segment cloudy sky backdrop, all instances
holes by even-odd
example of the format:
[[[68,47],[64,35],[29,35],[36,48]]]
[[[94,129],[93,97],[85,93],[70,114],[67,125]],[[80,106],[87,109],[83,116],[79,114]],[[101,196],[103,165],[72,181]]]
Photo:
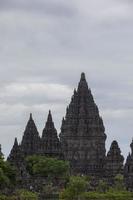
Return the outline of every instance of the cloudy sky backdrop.
[[[91,89],[104,121],[107,137],[107,150],[112,140],[117,139],[124,155],[126,156],[130,150],[129,146],[133,136],[133,11],[133,5],[132,0],[70,0],[72,1],[61,0],[0,0],[0,140],[4,154],[8,155],[13,143],[14,139],[17,135],[19,142],[20,142],[30,112],[32,112],[39,131],[41,133],[46,121],[48,110],[52,110],[56,128],[60,133],[61,120],[65,113],[65,109],[69,102],[74,89],[77,85],[82,71],[86,73],[88,84]]]

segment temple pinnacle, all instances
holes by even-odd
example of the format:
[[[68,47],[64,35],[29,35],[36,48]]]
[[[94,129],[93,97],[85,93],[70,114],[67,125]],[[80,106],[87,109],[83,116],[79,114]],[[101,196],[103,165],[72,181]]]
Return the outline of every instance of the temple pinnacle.
[[[18,142],[16,136],[15,138],[14,145],[17,146],[18,146]]]
[[[48,122],[52,122],[52,117],[51,110],[49,110],[48,119],[47,120]]]
[[[32,113],[30,113],[30,120],[32,120]]]
[[[82,81],[86,80],[85,75],[85,73],[83,71],[81,74],[81,79]]]

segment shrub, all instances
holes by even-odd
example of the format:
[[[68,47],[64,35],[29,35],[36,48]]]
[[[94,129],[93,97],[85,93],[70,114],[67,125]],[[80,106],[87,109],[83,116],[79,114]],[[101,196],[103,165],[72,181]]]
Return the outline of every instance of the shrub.
[[[87,190],[88,184],[88,183],[85,179],[85,177],[76,176],[72,176],[71,178],[70,176],[70,180],[66,188],[66,189],[63,190],[60,194],[60,199],[70,200],[75,199],[81,198],[80,197],[82,194],[83,193]]]

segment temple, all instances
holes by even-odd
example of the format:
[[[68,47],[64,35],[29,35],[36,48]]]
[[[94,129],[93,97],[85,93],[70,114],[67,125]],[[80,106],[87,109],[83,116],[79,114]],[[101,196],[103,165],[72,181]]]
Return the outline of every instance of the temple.
[[[39,134],[36,126],[34,121],[32,117],[32,114],[30,114],[30,117],[26,126],[22,140],[21,144],[21,148],[25,155],[29,155],[38,154],[39,152],[40,145],[41,143]]]
[[[46,124],[44,129],[43,130],[42,137],[40,137],[35,123],[33,119],[32,114],[30,114],[30,117],[26,126],[22,140],[20,144],[18,144],[17,139],[16,137],[14,143],[14,144],[11,150],[10,154],[7,160],[16,165],[16,163],[20,163],[19,160],[21,160],[22,161],[24,157],[32,155],[41,155],[48,156],[52,157],[63,158],[62,152],[61,149],[61,144],[58,137],[57,132],[54,126],[54,123],[52,119],[51,111],[49,111],[49,112]]]
[[[42,132],[42,136],[40,136],[35,123],[31,113],[27,124],[20,144],[19,145],[16,138],[12,149],[8,158],[8,161],[17,166],[21,169],[20,176],[26,174],[24,166],[24,158],[29,155],[42,155],[50,157],[55,157],[59,159],[63,159],[69,161],[71,169],[71,174],[77,174],[93,176],[97,178],[105,178],[110,179],[118,174],[124,175],[127,187],[128,188],[133,188],[133,141],[131,144],[131,153],[127,158],[125,166],[124,163],[124,158],[121,154],[121,151],[117,142],[118,141],[113,141],[109,150],[106,154],[105,142],[107,137],[105,133],[105,129],[102,118],[99,113],[99,110],[94,100],[93,96],[89,87],[88,86],[84,73],[82,73],[77,89],[75,89],[73,94],[69,105],[66,110],[66,114],[62,121],[61,130],[60,134],[58,136],[52,117],[51,111],[49,111],[46,123],[44,128]]]
[[[124,158],[121,154],[121,151],[118,145],[117,141],[113,141],[110,148],[109,152],[107,153],[106,160],[106,168],[105,166],[106,173],[108,176],[108,177],[112,178],[110,177],[114,177],[118,174],[123,174],[124,164]]]
[[[0,145],[0,157],[4,156],[3,155],[1,148],[1,143]]]
[[[61,129],[60,138],[65,159],[70,161],[71,166],[74,173],[78,173],[100,175],[102,174],[104,168],[103,168],[105,161],[105,144],[106,136],[102,118],[100,117],[97,105],[95,103],[91,91],[88,87],[85,76],[82,72],[80,81],[77,90],[75,90],[71,100],[70,104],[67,108],[66,115],[65,119],[63,119]]]
[[[131,148],[131,153],[129,153],[128,157],[127,157],[124,169],[124,173],[126,184],[127,189],[131,190],[132,192],[133,188],[133,139],[132,142],[130,146]]]
[[[42,154],[44,154],[46,156],[61,158],[62,156],[61,148],[61,144],[58,137],[57,132],[57,130],[55,128],[54,123],[52,119],[51,111],[49,111],[49,112],[46,124],[44,129],[43,129],[41,145],[42,143]]]

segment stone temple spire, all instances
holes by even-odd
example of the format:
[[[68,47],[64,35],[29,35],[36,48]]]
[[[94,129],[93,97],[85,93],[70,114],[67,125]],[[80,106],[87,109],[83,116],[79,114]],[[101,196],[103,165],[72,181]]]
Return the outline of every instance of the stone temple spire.
[[[3,155],[1,147],[1,143],[0,145],[0,157],[4,156]]]
[[[50,134],[48,136],[51,134],[53,134],[57,136],[57,133],[55,128],[54,125],[52,118],[52,115],[50,109],[49,111],[46,124],[44,130],[43,131],[42,138],[46,137],[45,136],[45,135]]]
[[[49,112],[47,122],[51,123],[52,121],[53,123],[52,117],[51,110],[49,110]]]
[[[124,157],[121,155],[121,151],[118,145],[117,141],[113,141],[110,148],[109,152],[107,153],[106,164],[107,176],[113,177],[117,175],[118,174],[123,174],[123,167]]]
[[[22,159],[22,156],[23,152],[22,154],[21,149],[18,143],[17,138],[15,138],[14,143],[14,144],[8,157],[7,160],[14,164],[18,164],[21,159]]]
[[[32,114],[30,114],[30,117],[26,126],[22,140],[21,146],[23,151],[25,155],[30,155],[39,153],[38,152],[38,150],[40,146],[40,139],[38,131],[34,121],[32,117]]]
[[[42,139],[42,145],[43,153],[46,155],[54,157],[60,157],[61,152],[61,148],[58,136],[57,137],[57,132],[55,128],[54,123],[52,119],[52,115],[50,110],[47,118],[47,122],[46,122],[44,130],[43,128]]]
[[[81,76],[80,81],[78,85],[78,91],[85,92],[85,90],[88,92],[88,85],[86,81],[85,73],[82,73]],[[87,93],[83,93],[85,94]]]
[[[132,191],[133,187],[133,139],[130,145],[131,149],[131,155],[129,152],[129,155],[127,157],[124,169],[124,176],[127,188]]]
[[[79,82],[77,90],[75,90],[70,103],[67,109],[66,115],[64,120],[62,124],[60,137],[64,154],[65,154],[66,159],[68,159],[71,163],[75,169],[79,170],[79,172],[84,173],[90,172],[91,174],[96,172],[97,171],[103,167],[100,166],[104,163],[105,155],[105,142],[106,138],[105,131],[102,119],[99,115],[99,111],[97,106],[94,101],[91,91],[88,87],[88,85],[84,73],[81,74],[80,82]]]
[[[130,144],[131,150],[131,154],[133,157],[133,140],[132,138],[132,143]]]

